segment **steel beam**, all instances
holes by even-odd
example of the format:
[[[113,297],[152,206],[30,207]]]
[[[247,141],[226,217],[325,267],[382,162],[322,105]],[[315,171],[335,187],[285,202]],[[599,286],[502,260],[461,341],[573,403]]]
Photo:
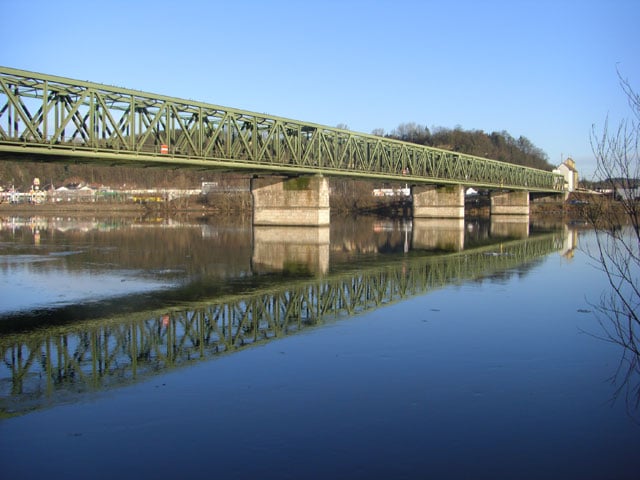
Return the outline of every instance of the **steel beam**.
[[[0,153],[11,154],[13,158],[64,157],[101,162],[163,164],[290,173],[311,173],[437,184],[454,184],[496,189],[523,190],[534,192],[564,192],[564,177],[549,172],[483,158],[295,120],[133,90],[8,68],[0,66]]]

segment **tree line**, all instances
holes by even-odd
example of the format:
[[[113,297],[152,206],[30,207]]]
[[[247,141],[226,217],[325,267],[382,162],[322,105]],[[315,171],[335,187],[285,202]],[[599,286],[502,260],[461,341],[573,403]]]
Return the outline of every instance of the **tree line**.
[[[514,164],[551,171],[556,167],[549,162],[547,154],[541,149],[537,147],[527,138],[523,136],[515,138],[506,131],[487,133],[481,130],[465,130],[458,126],[452,129],[443,127],[434,127],[430,129],[426,126],[412,122],[401,124],[390,132],[386,133],[381,129],[374,130],[371,134],[413,143],[477,156]]]
[[[12,186],[22,191],[27,191],[32,184],[34,178],[39,178],[42,189],[55,188],[61,186],[72,187],[84,185],[99,186],[103,185],[118,189],[135,188],[192,188],[199,187],[202,181],[219,181],[221,173],[213,171],[205,172],[187,169],[177,170],[159,167],[143,168],[139,166],[120,166],[116,167],[91,164],[73,163],[38,162],[1,160],[0,165],[0,185],[6,189]]]

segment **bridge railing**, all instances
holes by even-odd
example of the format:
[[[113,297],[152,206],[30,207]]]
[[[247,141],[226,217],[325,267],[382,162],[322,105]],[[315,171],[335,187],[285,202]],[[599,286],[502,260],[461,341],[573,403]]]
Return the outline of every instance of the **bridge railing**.
[[[88,82],[0,67],[0,152],[76,156],[114,161],[163,162],[177,164],[300,173],[316,173],[404,180],[429,183],[458,184],[481,187],[559,192],[564,190],[564,177],[550,172],[410,143],[267,115]]]

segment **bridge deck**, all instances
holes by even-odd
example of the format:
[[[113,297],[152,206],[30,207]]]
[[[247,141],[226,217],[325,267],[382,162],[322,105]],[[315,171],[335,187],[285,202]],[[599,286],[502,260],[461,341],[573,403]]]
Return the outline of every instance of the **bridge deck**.
[[[553,173],[473,156],[315,124],[89,82],[0,67],[0,154],[8,158],[54,159],[58,157],[111,164],[142,163],[302,174],[336,175],[407,181],[413,183],[457,184],[469,186],[543,192],[563,192],[564,177]]]

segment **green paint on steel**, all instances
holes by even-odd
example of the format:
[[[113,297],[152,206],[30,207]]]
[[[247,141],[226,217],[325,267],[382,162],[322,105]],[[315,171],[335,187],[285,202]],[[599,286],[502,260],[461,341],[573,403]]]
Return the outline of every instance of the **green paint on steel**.
[[[118,164],[138,163],[174,165],[188,167],[238,169],[279,173],[336,175],[417,183],[446,184],[545,192],[564,192],[564,177],[553,173],[473,156],[295,120],[95,83],[0,67],[0,153],[17,155],[23,158],[61,157]]]

